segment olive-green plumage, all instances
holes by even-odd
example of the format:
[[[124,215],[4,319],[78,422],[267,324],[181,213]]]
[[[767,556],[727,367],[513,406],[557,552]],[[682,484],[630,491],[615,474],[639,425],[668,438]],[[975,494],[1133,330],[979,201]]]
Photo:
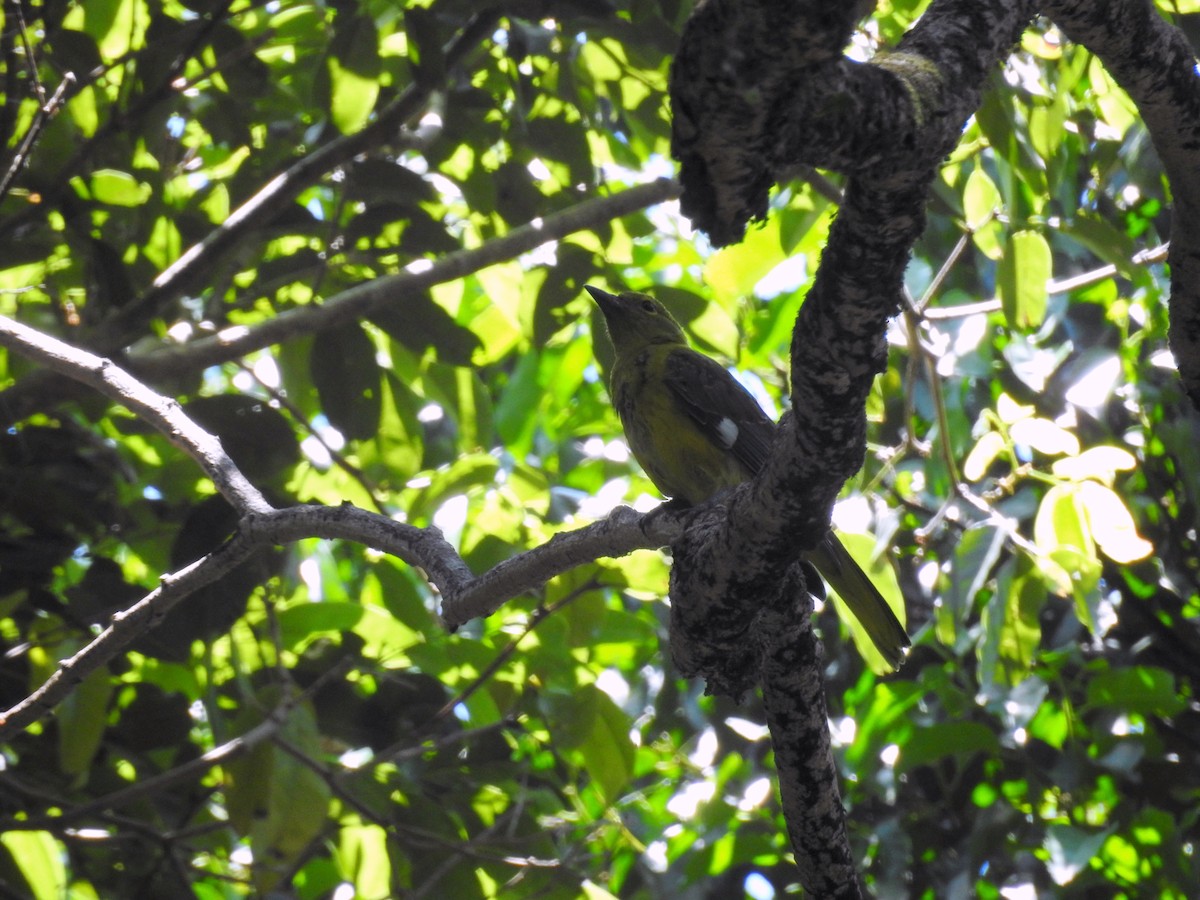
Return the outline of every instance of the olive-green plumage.
[[[746,389],[720,364],[689,347],[683,330],[662,305],[648,295],[631,292],[615,295],[591,286],[586,287],[604,315],[616,354],[610,375],[610,393],[631,450],[651,480],[667,496],[694,506],[719,492],[757,475],[767,460],[776,426]],[[884,598],[831,531],[817,548],[805,557],[842,598],[890,665],[898,666],[910,641],[902,625]]]

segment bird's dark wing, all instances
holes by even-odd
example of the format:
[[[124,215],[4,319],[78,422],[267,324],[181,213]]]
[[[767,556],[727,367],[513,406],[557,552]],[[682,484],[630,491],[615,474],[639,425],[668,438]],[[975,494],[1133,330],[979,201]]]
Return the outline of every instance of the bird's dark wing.
[[[719,363],[694,350],[682,348],[671,353],[667,359],[664,382],[687,414],[707,437],[720,447],[731,452],[750,476],[757,474],[766,463],[776,425],[765,413],[751,394]]]

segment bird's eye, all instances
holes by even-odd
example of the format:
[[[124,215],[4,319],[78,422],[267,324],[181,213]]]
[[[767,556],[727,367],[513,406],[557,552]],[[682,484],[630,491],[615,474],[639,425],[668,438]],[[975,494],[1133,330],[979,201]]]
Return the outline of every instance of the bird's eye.
[[[642,302],[642,306],[645,311],[649,313],[655,313],[656,309],[655,305],[652,301],[647,299]]]

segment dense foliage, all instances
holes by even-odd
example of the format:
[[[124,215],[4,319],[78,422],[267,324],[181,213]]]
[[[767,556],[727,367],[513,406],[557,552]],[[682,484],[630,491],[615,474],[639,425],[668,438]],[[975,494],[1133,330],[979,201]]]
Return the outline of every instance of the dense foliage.
[[[815,172],[774,194],[770,218],[739,245],[713,254],[669,199],[617,219],[595,201],[671,173],[666,73],[690,4],[676,0],[526,0],[483,10],[475,1],[9,0],[4,9],[0,314],[115,358],[217,435],[247,476],[276,502],[359,506],[443,531],[478,572],[627,502],[649,509],[656,493],[630,459],[603,384],[607,348],[584,284],[655,290],[703,350],[733,364],[775,413],[786,406],[789,332],[838,204],[839,176]],[[868,462],[834,517],[847,536],[898,574],[916,647],[897,676],[879,677],[862,661],[831,605],[821,611],[832,722],[852,831],[868,885],[881,896],[1196,896],[1200,755],[1197,521],[1200,440],[1167,351],[1163,257],[1169,192],[1134,107],[1089,54],[1035,22],[941,171],[908,279],[912,305],[890,332],[891,364],[872,398]],[[779,896],[794,882],[759,704],[715,700],[674,674],[665,646],[667,558],[651,551],[587,564],[451,635],[438,624],[438,600],[419,571],[353,543],[309,540],[259,555],[187,601],[2,750],[0,880],[9,896],[240,896],[277,888],[298,897]],[[195,465],[136,416],[9,353],[0,354],[0,696],[13,707],[114,615],[229,536],[234,514]],[[849,51],[861,59],[902,34],[924,4],[884,1]],[[329,314],[371,279],[400,275],[393,300],[337,322]],[[559,212],[577,216],[554,241],[529,236]]]

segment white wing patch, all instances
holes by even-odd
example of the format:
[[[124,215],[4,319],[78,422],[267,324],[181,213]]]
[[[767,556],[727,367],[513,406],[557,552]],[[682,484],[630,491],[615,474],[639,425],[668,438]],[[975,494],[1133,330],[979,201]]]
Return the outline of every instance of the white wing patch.
[[[716,426],[718,435],[724,448],[729,449],[733,447],[737,440],[739,435],[739,427],[733,420],[728,417],[722,417]]]

